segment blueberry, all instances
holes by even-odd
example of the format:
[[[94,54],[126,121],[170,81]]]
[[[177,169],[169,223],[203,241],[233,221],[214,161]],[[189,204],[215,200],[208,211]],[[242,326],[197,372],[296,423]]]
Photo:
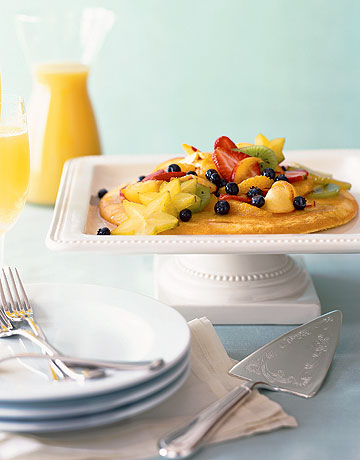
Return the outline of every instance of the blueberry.
[[[229,213],[230,207],[229,203],[225,200],[220,200],[216,202],[214,207],[215,213],[221,215],[225,215]]]
[[[219,195],[221,194],[217,191],[213,193],[215,194],[214,195],[217,197],[221,196]]]
[[[262,175],[270,178],[270,179],[274,180],[275,176],[275,172],[274,169],[270,168],[265,168],[262,173]]]
[[[194,171],[189,171],[185,174],[188,175],[192,175],[197,176],[197,173]]]
[[[142,175],[138,177],[138,182],[144,181],[142,180],[147,176]]]
[[[100,199],[107,193],[108,193],[108,190],[104,188],[102,190],[101,188],[98,192],[98,194],[97,194]]]
[[[219,188],[224,187],[225,187],[228,182],[227,181],[225,178],[223,178],[220,180],[219,187]]]
[[[218,173],[216,171],[212,173],[209,180],[217,186],[219,187],[220,185],[221,179]]]
[[[99,228],[97,232],[97,235],[110,235],[111,233],[110,229],[107,227],[102,227],[104,228]]]
[[[181,170],[180,166],[176,164],[170,164],[167,169],[168,172],[180,172]]]
[[[283,174],[279,174],[275,179],[275,181],[285,181],[289,182],[288,178]]]
[[[239,193],[239,189],[238,185],[234,182],[230,182],[226,184],[225,189],[226,193],[230,195],[237,195]]]
[[[180,220],[184,222],[188,222],[191,219],[192,215],[192,211],[189,209],[184,209],[180,211],[179,216]]]
[[[209,180],[211,180],[211,176],[213,173],[217,173],[218,172],[214,169],[208,169],[205,174],[205,177]]]
[[[261,195],[256,195],[251,198],[251,205],[255,206],[259,208],[265,205],[265,200],[263,196]]]
[[[302,196],[296,196],[294,199],[293,203],[295,208],[298,210],[303,210],[306,206],[306,199]]]
[[[251,198],[256,195],[258,195],[262,196],[263,193],[262,190],[257,187],[251,186],[247,193],[247,195],[250,199]]]

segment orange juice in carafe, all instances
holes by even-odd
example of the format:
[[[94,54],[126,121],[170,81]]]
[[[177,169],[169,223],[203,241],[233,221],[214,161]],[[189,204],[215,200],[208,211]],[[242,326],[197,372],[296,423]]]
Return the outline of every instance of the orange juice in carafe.
[[[55,202],[63,166],[66,160],[79,156],[90,155],[99,155],[101,151],[100,143],[94,114],[87,90],[88,66],[74,62],[60,62],[56,63],[43,63],[36,66],[34,73],[35,83],[29,107],[28,114],[31,154],[31,169],[30,186],[28,198],[30,202],[42,204],[51,204]]]

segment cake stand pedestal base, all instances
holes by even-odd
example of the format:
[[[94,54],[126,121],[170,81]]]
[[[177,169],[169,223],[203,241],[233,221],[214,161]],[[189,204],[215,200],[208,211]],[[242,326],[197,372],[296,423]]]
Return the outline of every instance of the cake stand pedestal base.
[[[301,324],[321,315],[320,303],[311,279],[299,257],[293,258],[286,255],[203,255],[155,256],[154,276],[156,297],[161,301],[175,308],[188,320],[199,317],[205,316],[215,324]]]

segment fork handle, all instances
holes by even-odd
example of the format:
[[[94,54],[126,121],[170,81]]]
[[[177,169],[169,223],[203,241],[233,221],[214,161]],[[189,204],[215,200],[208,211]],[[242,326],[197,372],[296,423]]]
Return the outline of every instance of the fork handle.
[[[65,364],[62,360],[58,358],[53,358],[55,363],[65,375],[74,380],[79,381],[83,381],[87,378],[97,378],[102,377],[105,375],[104,371],[99,369],[91,370],[87,371],[86,375],[77,373]],[[39,346],[45,353],[51,357],[55,355],[61,355],[58,351],[47,342],[34,334],[28,330],[20,329],[16,329],[12,330],[12,334],[19,335],[28,339]]]

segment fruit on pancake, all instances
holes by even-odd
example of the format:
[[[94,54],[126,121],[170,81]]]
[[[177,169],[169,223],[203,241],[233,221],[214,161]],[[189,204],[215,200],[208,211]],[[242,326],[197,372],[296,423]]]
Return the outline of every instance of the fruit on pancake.
[[[133,184],[128,185],[127,187],[122,189],[122,193],[126,199],[132,202],[140,203],[139,197],[139,193],[152,192],[158,192],[161,182],[157,180],[151,180],[144,182],[144,181]]]
[[[97,235],[110,235],[111,233],[110,229],[107,227],[101,227],[103,228],[99,228],[97,232]]]
[[[196,148],[193,146],[186,144],[182,144],[182,146],[185,152],[189,155],[193,155],[195,153],[200,153],[200,150]]]
[[[179,212],[183,209],[187,208],[195,203],[195,197],[193,194],[185,193],[181,192],[172,197],[170,196],[170,201],[166,203],[166,207],[162,210],[172,215],[177,216]],[[159,199],[160,196],[169,194],[170,192],[166,191],[164,192],[157,192],[139,193],[139,198],[142,204],[147,205],[155,200]]]
[[[256,136],[255,140],[255,144],[258,145],[262,145],[267,147],[271,149],[275,154],[277,159],[277,163],[281,163],[285,158],[283,154],[283,149],[285,141],[285,138],[277,138],[270,140],[263,135],[261,134],[260,134]]]
[[[186,175],[186,173],[181,171],[182,172],[166,172],[165,170],[161,169],[156,171],[155,171],[146,176],[142,180],[142,182],[145,182],[151,180],[166,181],[170,181],[171,178],[177,177],[181,177],[185,175]]]
[[[241,202],[251,203],[251,198],[248,197],[243,195],[236,195],[220,194],[219,199],[220,200],[233,200]]]
[[[224,215],[228,214],[230,210],[230,206],[228,202],[224,200],[220,200],[215,203],[214,208],[215,213],[219,215]]]
[[[311,199],[328,198],[336,196],[339,194],[340,188],[337,184],[329,183],[329,184],[322,186],[318,186],[314,188],[313,192],[308,195],[308,198]]]
[[[239,184],[239,193],[242,194],[247,194],[251,187],[256,187],[262,190],[269,189],[270,189],[273,183],[273,180],[266,176],[257,176],[251,177],[243,181]]]
[[[193,213],[201,212],[208,204],[210,200],[211,194],[209,188],[203,185],[199,184],[197,184],[196,191],[196,196],[199,198],[193,205],[188,207]]]
[[[268,177],[273,180],[275,179],[275,170],[271,168],[265,168],[264,170],[263,168],[262,175]]]
[[[251,186],[246,195],[250,198],[251,198],[256,195],[263,195],[263,191],[257,187],[253,186]]]
[[[257,146],[253,146],[245,147],[236,150],[241,152],[254,157],[260,158],[262,161],[260,165],[261,172],[262,171],[267,168],[275,169],[278,164],[277,158],[274,152],[269,148],[265,146],[261,145]]]
[[[349,182],[341,181],[332,178],[316,176],[311,175],[314,181],[314,185],[315,184],[321,185],[334,184],[339,186],[341,190],[350,190],[352,185]]]
[[[183,160],[183,158],[181,157],[177,157],[163,162],[157,166],[154,170],[154,172],[159,170],[163,170],[166,171],[169,165],[177,162]]]
[[[192,213],[190,209],[184,209],[180,211],[179,215],[179,219],[184,222],[188,222],[191,218],[192,217]]]
[[[250,156],[240,152],[234,151],[230,149],[222,147],[217,147],[212,155],[212,159],[217,169],[222,177],[228,181],[232,181],[232,173],[234,169],[240,161],[249,157]]]
[[[305,198],[306,197],[300,196],[296,196],[293,202],[295,209],[300,210],[306,209],[305,208],[307,204],[307,202]],[[312,206],[310,203],[309,206]]]
[[[198,181],[195,177],[183,182],[180,185],[180,187],[181,191],[185,193],[196,194],[196,189]]]
[[[295,209],[293,203],[295,196],[295,190],[293,186],[288,182],[284,181],[275,182],[268,192],[265,198],[265,209],[273,213],[287,213],[292,211]]]
[[[285,171],[285,175],[291,184],[292,183],[297,182],[305,179],[308,175],[308,171],[304,169],[296,169],[292,170]]]
[[[246,157],[237,163],[234,167],[231,176],[230,180],[239,184],[240,183],[250,177],[256,176],[260,176],[260,168],[259,163],[262,161],[258,158],[254,157]]]
[[[289,170],[294,169],[306,169],[309,173],[310,174],[315,176],[327,178],[331,178],[332,176],[332,174],[319,171],[311,169],[308,167],[296,162],[293,162],[288,168]]]
[[[180,183],[179,179],[174,179],[168,182],[164,182],[160,185],[159,192],[165,193],[163,192],[169,191],[172,198],[181,191]]]
[[[215,150],[219,147],[225,148],[228,149],[236,149],[237,147],[235,143],[229,138],[226,136],[222,136],[215,140],[214,146],[214,150]]]
[[[261,195],[256,195],[251,198],[251,205],[255,206],[259,208],[263,207],[265,204],[265,200],[263,196]]]
[[[280,181],[290,182],[289,181],[289,180],[286,176],[285,174],[278,174],[275,178],[274,180],[275,182]]]
[[[245,147],[253,145],[254,144],[243,142],[239,142],[241,143],[237,143],[236,146],[237,148],[242,149],[240,148]]]
[[[218,187],[207,179],[202,177],[198,177],[197,179],[198,183],[210,189],[211,194],[212,193],[216,192],[217,188]]]
[[[171,200],[170,193],[164,194],[146,206],[125,200],[123,202],[123,206],[128,219],[121,223],[117,228],[112,231],[112,235],[153,235],[172,229],[178,225],[178,219],[172,215],[160,210],[165,209]]]

